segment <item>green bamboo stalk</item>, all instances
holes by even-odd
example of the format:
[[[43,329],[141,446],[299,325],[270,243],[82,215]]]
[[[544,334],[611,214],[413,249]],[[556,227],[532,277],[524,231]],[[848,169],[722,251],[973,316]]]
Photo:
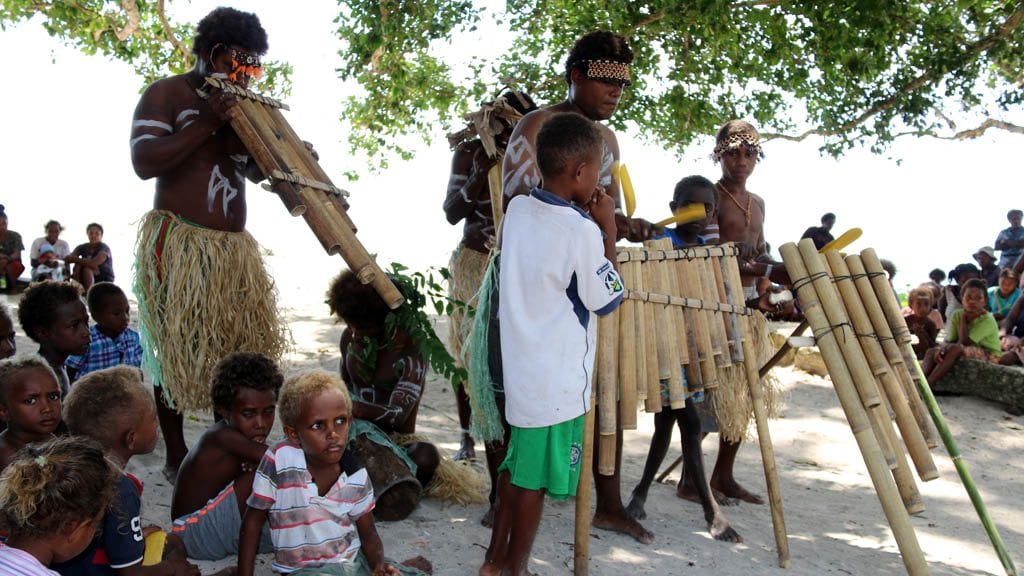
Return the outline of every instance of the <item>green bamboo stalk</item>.
[[[931,417],[975,509],[1008,576],[1019,576],[1015,567],[996,526],[990,517],[974,481],[970,474],[938,405],[910,343],[903,345],[910,350],[908,357],[912,359],[917,376],[915,380]]]

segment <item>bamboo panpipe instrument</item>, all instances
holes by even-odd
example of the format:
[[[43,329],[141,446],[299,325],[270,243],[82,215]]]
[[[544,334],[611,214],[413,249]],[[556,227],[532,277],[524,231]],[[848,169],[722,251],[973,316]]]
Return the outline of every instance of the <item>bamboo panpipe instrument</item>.
[[[625,299],[619,309],[618,343],[619,349],[618,365],[619,383],[619,417],[620,428],[624,430],[635,430],[637,426],[637,391],[638,382],[642,382],[638,377],[638,366],[637,343],[640,338],[634,337],[636,324],[635,313],[639,303],[635,300]],[[634,276],[634,269],[641,264],[638,262],[626,262],[620,265],[620,275],[626,285],[632,285]]]
[[[797,295],[830,373],[835,390],[863,457],[871,479],[893,533],[908,572],[912,576],[918,576],[930,573],[912,525],[894,481],[879,447],[867,415],[844,359],[837,334],[827,318],[817,291],[818,285],[831,287],[826,278],[824,283],[811,281],[799,249],[792,243],[787,243],[779,247],[787,270],[797,289]],[[812,242],[808,241],[815,255]]]
[[[709,322],[714,319],[710,310],[683,308],[690,318],[696,340],[697,356],[699,370],[704,389],[711,390],[718,386],[718,371],[715,362]],[[681,282],[682,297],[690,298],[700,298],[699,266],[692,260],[679,260],[677,264],[677,274]]]
[[[868,314],[866,307],[854,282],[846,262],[838,252],[830,252],[825,255],[836,277],[836,284],[841,293],[855,331],[860,334],[862,347],[892,411],[909,454],[922,481],[928,481],[938,478],[938,472],[920,428],[914,417],[904,390],[895,372],[890,365]]]
[[[893,291],[887,280],[887,274],[881,266],[880,262],[872,249],[866,249],[856,258],[851,255],[850,263],[852,274],[862,273],[867,284],[875,295],[874,300],[878,303],[882,317],[874,321],[877,331],[879,323],[885,324],[888,335],[893,339],[885,341],[892,353],[889,361],[895,365],[893,355],[901,360],[897,371],[914,415],[929,447],[936,447],[938,442],[915,383],[916,374],[912,372],[916,359],[915,355],[906,353],[907,346],[910,342],[910,335],[901,313]],[[927,381],[921,380],[918,385],[927,385]]]
[[[656,322],[655,305],[650,302],[643,302],[641,306],[644,316],[644,321],[647,332],[644,342],[645,346],[644,357],[646,364],[646,380],[640,384],[646,386],[645,401],[645,412],[650,413],[659,413],[662,409],[660,389],[660,367],[658,353],[658,326]],[[640,269],[643,287],[647,288],[652,286],[650,266],[641,265]]]
[[[911,473],[904,453],[893,427],[886,395],[881,392],[877,376],[873,365],[869,363],[866,345],[873,336],[870,329],[865,332],[857,331],[850,309],[856,306],[842,298],[847,294],[841,289],[845,286],[857,293],[854,287],[848,285],[848,274],[845,283],[841,279],[840,274],[828,264],[828,257],[839,258],[838,265],[843,265],[842,259],[837,252],[831,251],[826,254],[826,266],[832,278],[840,297],[838,301],[845,315],[851,322],[852,330],[856,337],[852,343],[851,349],[860,349],[864,362],[858,370],[851,372],[855,379],[866,378],[865,387],[870,388],[882,398],[882,405],[867,409],[877,438],[884,438],[891,452],[887,457],[891,456],[892,460],[889,464],[899,492],[908,513],[915,514],[924,512],[924,505],[918,487]],[[845,272],[845,266],[841,266],[840,270]],[[867,372],[863,370],[866,366]]]
[[[745,306],[745,300],[743,296],[742,285],[739,286],[740,293],[734,297],[730,294],[730,288],[724,277],[721,256],[711,255],[709,264],[714,273],[715,283],[718,293],[718,301],[740,306]],[[744,361],[738,321],[735,314],[726,312],[723,316],[723,321],[732,364],[740,364]]]
[[[680,362],[676,315],[678,311],[674,306],[661,305],[655,307],[655,320],[657,328],[657,346],[659,373],[659,379],[668,383],[670,407],[674,409],[685,407],[685,390],[682,379],[682,366]],[[661,294],[672,295],[668,272],[668,262],[664,260],[656,260],[652,264],[653,291]],[[671,240],[664,239],[645,242],[645,246],[650,250],[658,251],[671,250]]]
[[[207,78],[207,86],[231,93],[238,98],[238,104],[228,109],[230,123],[263,174],[271,180],[271,186],[293,216],[302,215],[328,254],[340,254],[362,283],[372,285],[388,306],[393,309],[401,305],[405,299],[388,277],[379,267],[355,235],[355,227],[347,215],[342,196],[348,194],[334,186],[279,111],[288,107],[276,100],[259,95],[233,84],[214,78]]]
[[[596,365],[598,406],[597,404],[598,416],[597,422],[600,436],[598,446],[598,473],[606,476],[615,474],[616,465],[617,401],[617,383],[618,327],[619,323],[618,310],[597,319],[597,342]]]
[[[646,408],[648,372],[647,341],[648,332],[643,301],[635,301],[633,339],[636,356],[636,392],[637,402],[643,401]],[[630,272],[630,276],[625,280],[631,286],[643,287],[643,277],[640,261],[623,263]]]

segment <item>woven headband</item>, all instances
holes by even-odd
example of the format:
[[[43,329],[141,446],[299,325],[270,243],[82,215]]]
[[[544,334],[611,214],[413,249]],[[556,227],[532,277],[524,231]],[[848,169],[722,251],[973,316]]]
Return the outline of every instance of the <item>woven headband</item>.
[[[588,78],[595,80],[605,81],[617,83],[623,86],[628,86],[632,84],[630,75],[629,64],[611,60],[605,60],[583,60],[578,63],[586,65],[584,70]]]
[[[761,145],[760,138],[754,134],[744,132],[742,133],[734,133],[717,143],[711,156],[712,160],[719,161],[722,155],[725,151],[736,149],[745,146],[755,151],[759,159],[763,159],[764,155]]]

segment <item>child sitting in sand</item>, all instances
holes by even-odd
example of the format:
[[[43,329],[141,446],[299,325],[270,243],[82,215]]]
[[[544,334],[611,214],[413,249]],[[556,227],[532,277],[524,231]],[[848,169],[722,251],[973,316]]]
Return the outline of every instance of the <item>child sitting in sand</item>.
[[[1011,268],[1005,268],[1000,271],[998,285],[989,287],[988,290],[988,307],[997,321],[1003,320],[1007,315],[1021,294],[1021,291],[1018,285],[1019,281],[1018,273]]]
[[[352,402],[339,376],[320,370],[312,370],[290,377],[282,387],[278,405],[286,440],[267,450],[258,467],[243,520],[239,546],[238,576],[252,576],[262,527],[268,519],[275,553],[273,570],[288,573],[301,570],[303,574],[370,575],[422,574],[418,570],[386,561],[373,518],[374,492],[366,470],[346,448],[352,417]]]
[[[43,358],[33,355],[17,358],[11,358],[0,361],[0,416],[7,424],[7,429],[0,433],[0,471],[8,465],[22,447],[51,438],[61,422],[61,394],[56,375]]]
[[[68,282],[45,281],[30,286],[22,296],[18,311],[19,321],[26,335],[39,344],[39,355],[46,359],[58,378],[62,395],[67,396],[70,380],[64,364],[68,357],[77,354],[84,354],[90,345],[89,317],[76,286]]]
[[[89,314],[96,323],[89,329],[91,342],[85,355],[70,355],[65,362],[71,381],[87,374],[105,368],[120,365],[141,367],[143,349],[142,348],[139,333],[129,327],[130,309],[126,295],[119,287],[110,282],[98,282],[90,288],[87,297]]]
[[[0,302],[0,360],[12,357],[16,352],[16,334],[14,328],[13,319],[8,308],[5,303]]]
[[[975,265],[968,263],[964,263],[955,267],[949,274],[949,278],[952,282],[943,287],[943,291],[939,303],[939,310],[946,322],[945,330],[949,333],[951,318],[955,311],[963,308],[961,300],[961,293],[962,287],[969,279],[976,279],[980,277],[980,273]]]
[[[64,561],[79,555],[92,541],[100,522],[113,500],[116,471],[106,460],[102,448],[95,442],[84,438],[62,437],[28,447],[5,469],[0,479],[0,530],[7,534],[6,543],[0,543],[0,573],[15,576],[51,576],[55,574],[47,568],[51,563]]]
[[[912,346],[919,361],[923,359],[927,351],[935,346],[941,320],[938,313],[932,306],[933,302],[932,297],[933,293],[929,285],[922,285],[911,290],[908,296],[908,306],[904,311],[904,318],[910,332],[917,337],[918,342]]]
[[[63,575],[114,575],[139,574],[146,546],[141,520],[142,482],[124,470],[132,456],[148,454],[154,450],[157,439],[157,421],[154,400],[142,383],[140,370],[125,366],[119,366],[94,372],[78,380],[65,401],[65,419],[72,435],[90,438],[99,442],[103,447],[110,463],[118,468],[115,490],[114,505],[102,520],[101,530],[84,551],[66,562],[54,565],[53,569]],[[198,569],[186,561],[181,540],[169,535],[162,560],[151,569],[153,574],[198,574]]]
[[[267,448],[267,438],[274,424],[278,393],[283,382],[283,376],[273,361],[261,353],[235,352],[222,359],[215,367],[211,387],[211,396],[216,412],[223,417],[206,430],[185,457],[174,485],[171,513],[175,520],[172,532],[183,539],[189,559],[214,560],[238,554],[238,539],[241,522],[252,487],[254,471]],[[266,553],[272,550],[268,531],[264,531],[259,550]]]
[[[43,244],[39,251],[38,262],[33,269],[31,275],[31,281],[36,282],[45,280],[64,281],[64,262],[58,259],[54,249],[50,244]]]
[[[378,462],[364,451],[375,448],[358,439],[364,438],[395,454],[400,462],[416,479],[421,487],[426,487],[432,480],[440,462],[439,453],[433,443],[417,442],[402,446],[391,439],[392,435],[410,435],[415,433],[417,415],[426,380],[427,364],[417,344],[398,318],[399,313],[416,314],[416,310],[391,311],[371,285],[362,284],[351,270],[345,270],[333,280],[327,293],[330,312],[347,325],[340,339],[341,360],[340,372],[353,400],[351,438],[353,445],[349,448],[365,462]],[[399,520],[408,516],[418,503],[421,490],[417,490],[414,482],[377,492],[376,517],[387,520]],[[378,471],[371,463],[369,470],[371,478],[376,478]],[[405,303],[402,308],[413,306]]]
[[[974,277],[962,285],[960,293],[963,308],[955,311],[950,318],[945,344],[928,351],[924,359],[923,367],[928,383],[933,384],[942,378],[961,356],[991,362],[998,362],[1001,353],[998,324],[992,314],[985,309],[986,297],[986,287],[983,280]]]

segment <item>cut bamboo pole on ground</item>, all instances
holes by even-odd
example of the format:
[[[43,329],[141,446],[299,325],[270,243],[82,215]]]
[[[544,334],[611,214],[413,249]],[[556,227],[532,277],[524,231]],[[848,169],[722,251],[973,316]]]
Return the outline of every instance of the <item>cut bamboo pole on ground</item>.
[[[752,404],[768,494],[774,534],[776,542],[778,566],[787,570],[791,566],[789,546],[783,511],[781,488],[779,483],[773,446],[771,440],[767,411],[765,407],[761,380],[758,372],[757,357],[753,343],[753,337],[749,316],[736,314],[739,333],[736,337],[741,340],[746,378]],[[744,303],[741,279],[735,257],[722,260],[727,262],[723,268],[731,288],[736,288],[729,291],[733,299],[729,303],[741,307]]]
[[[593,389],[597,382],[596,373],[592,380],[591,403],[591,410],[585,414],[584,419],[583,441],[580,472],[575,501],[574,549],[573,558],[573,576],[587,576],[589,572],[589,533],[591,525],[591,489],[594,441],[595,424],[594,420],[596,412],[594,405],[595,397]]]
[[[910,576],[918,576],[930,573],[909,517],[881,451],[845,361],[835,329],[828,321],[814,283],[810,281],[800,250],[791,242],[779,247],[787,269],[797,289],[797,295],[828,367],[836,393],[864,459],[868,472],[900,551],[905,566]]]
[[[604,476],[614,475],[616,470],[616,437],[618,429],[617,412],[617,375],[618,310],[597,319],[597,346],[596,363],[598,406],[598,422],[600,438],[598,444],[598,473]]]

